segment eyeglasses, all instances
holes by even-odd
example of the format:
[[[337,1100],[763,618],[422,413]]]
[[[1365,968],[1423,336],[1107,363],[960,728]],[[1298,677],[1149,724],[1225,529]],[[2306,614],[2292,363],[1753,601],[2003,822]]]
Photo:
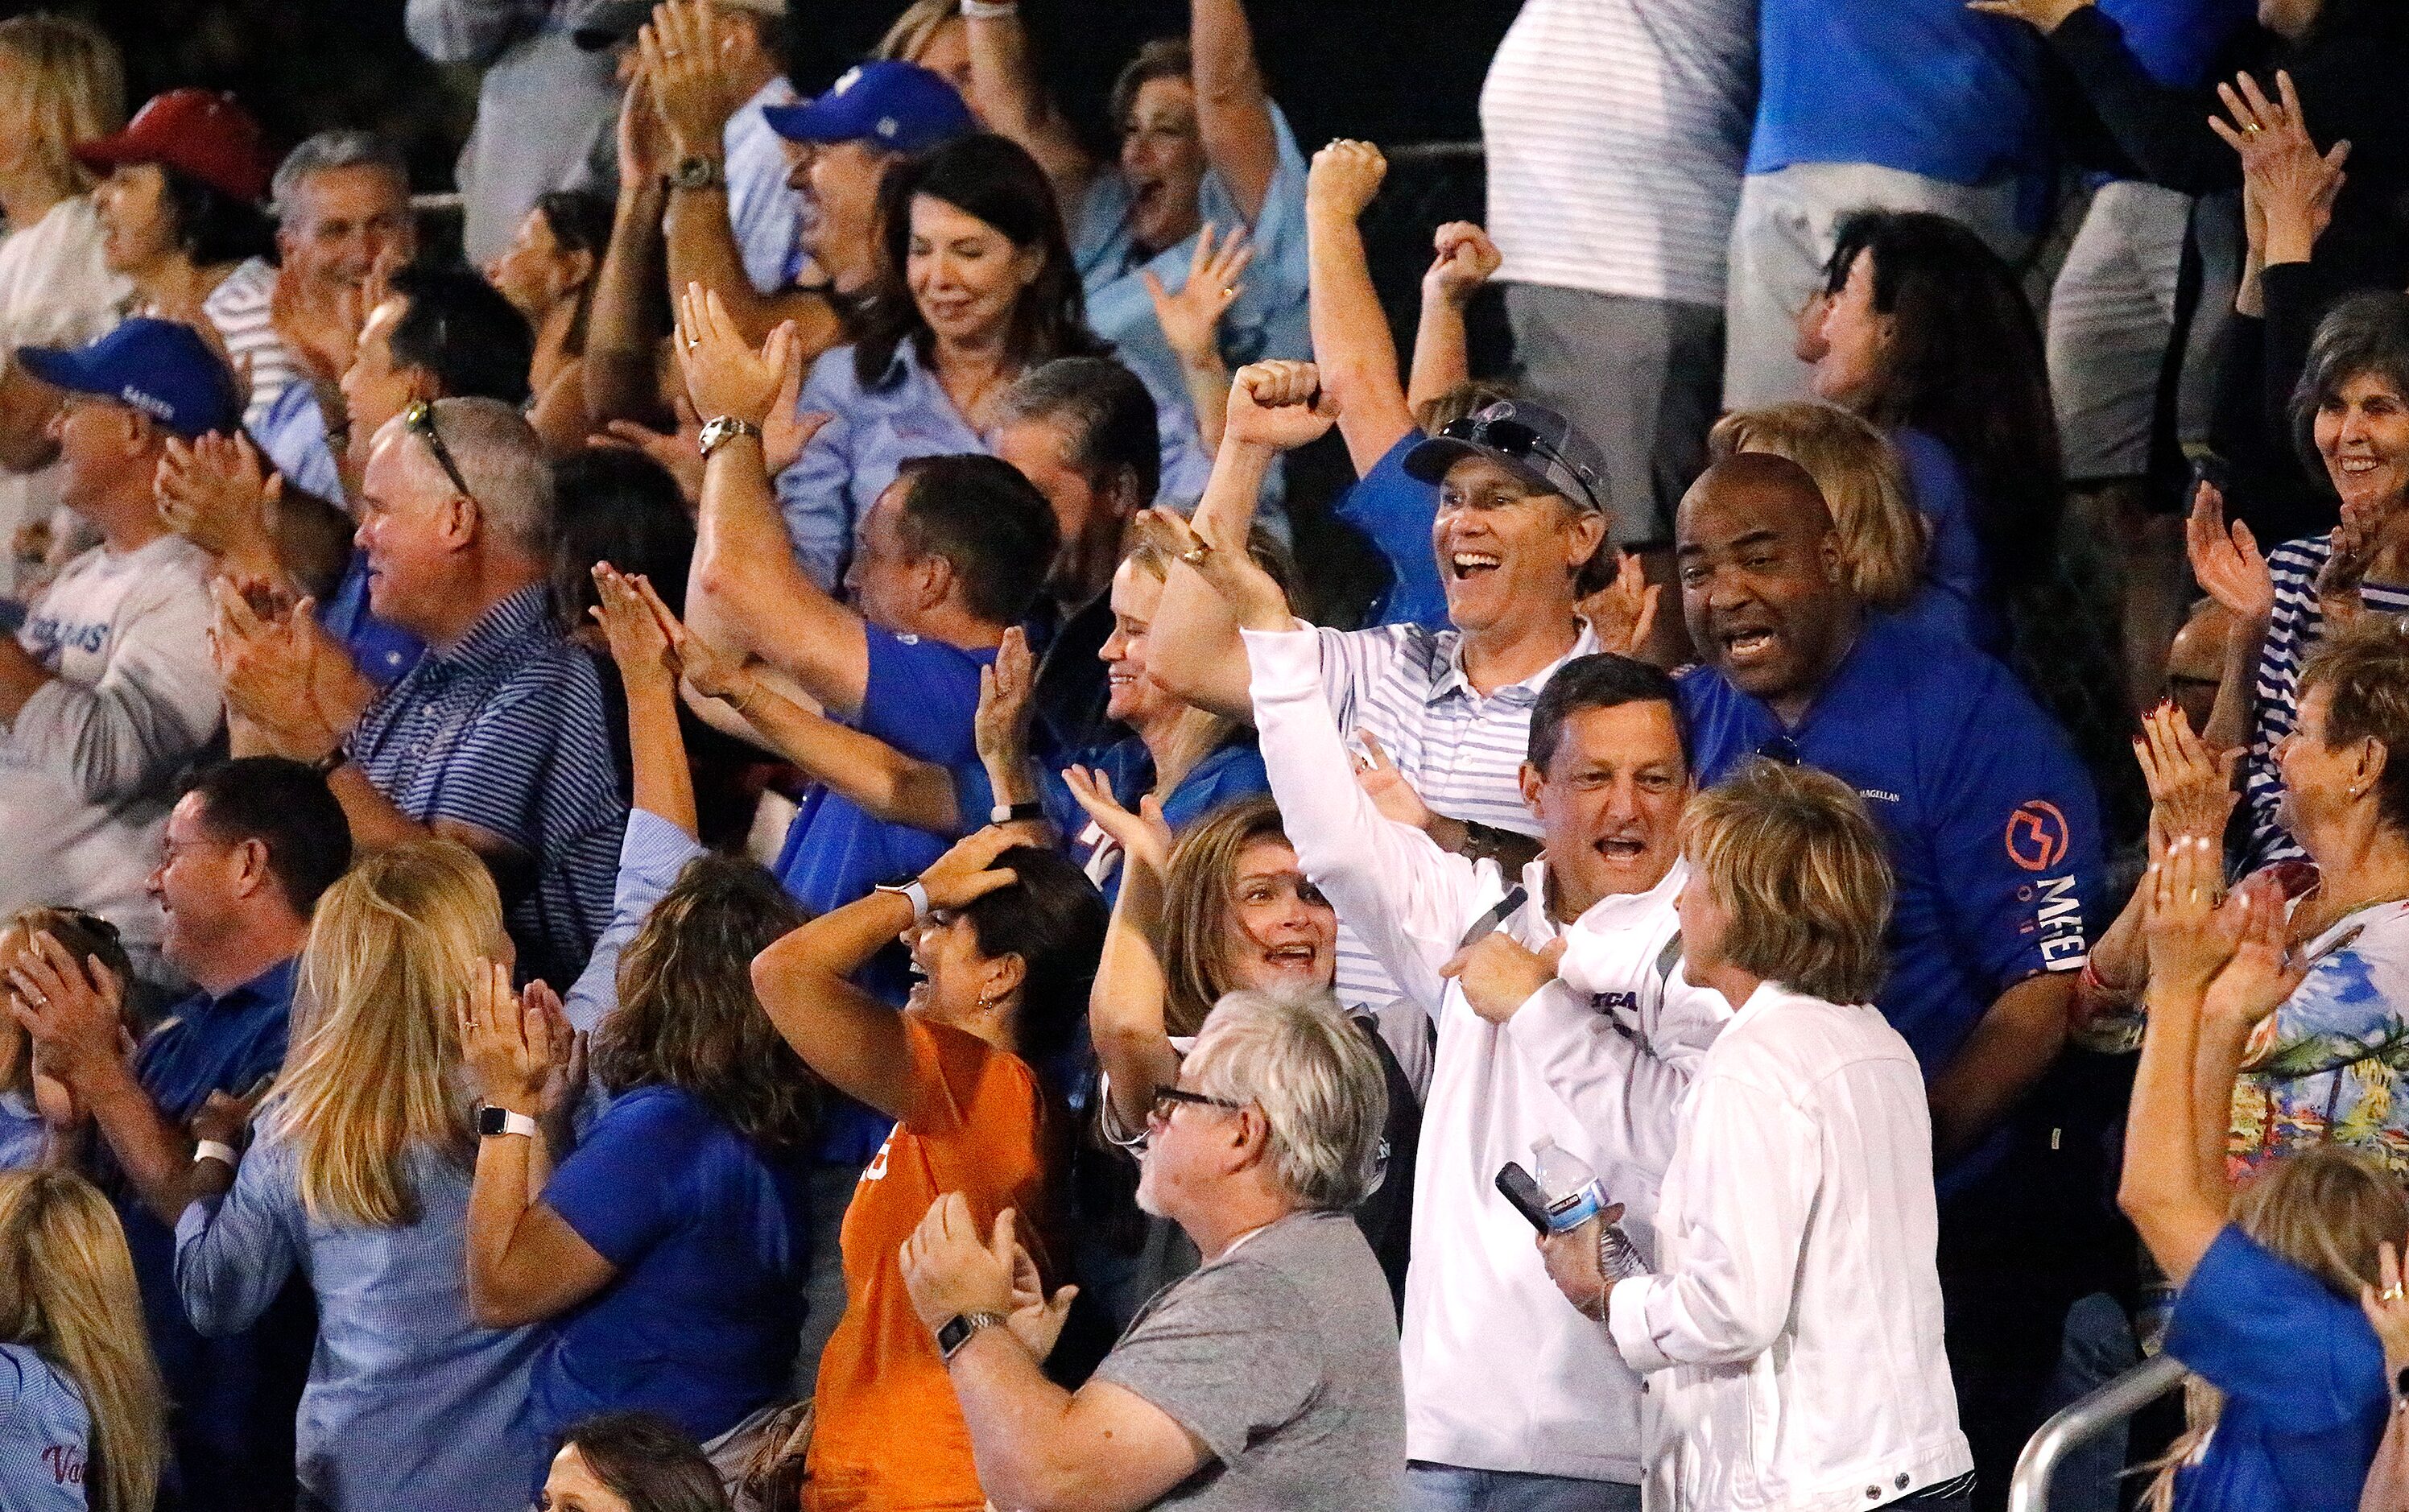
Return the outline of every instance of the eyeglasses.
[[[447,478],[461,497],[473,503],[478,501],[437,428],[434,406],[426,400],[413,400],[403,410],[402,418],[406,431],[423,437]]]
[[[1157,1087],[1149,1111],[1149,1122],[1168,1124],[1175,1110],[1181,1104],[1215,1107],[1232,1111],[1242,1110],[1247,1104],[1170,1086]]]
[[[1580,489],[1590,508],[1603,512],[1604,507],[1594,489],[1595,478],[1592,469],[1571,460],[1527,424],[1508,418],[1489,419],[1478,413],[1459,418],[1441,428],[1440,436],[1495,452],[1518,462],[1527,462],[1532,456],[1558,465]]]

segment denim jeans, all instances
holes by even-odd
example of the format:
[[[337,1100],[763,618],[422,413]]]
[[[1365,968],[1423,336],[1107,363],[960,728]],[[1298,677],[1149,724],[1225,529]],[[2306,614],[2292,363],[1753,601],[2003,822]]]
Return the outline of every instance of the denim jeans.
[[[2043,1409],[2053,1414],[2141,1362],[2141,1352],[2122,1305],[2103,1292],[2081,1297],[2070,1309],[2064,1327],[2060,1358]],[[2053,1512],[2116,1512],[2128,1449],[2128,1423],[2124,1421],[2072,1448],[2058,1465],[2047,1498]]]
[[[1463,1468],[1413,1461],[1408,1467],[1405,1512],[1637,1512],[1642,1504],[1638,1486],[1632,1484],[1522,1473]]]

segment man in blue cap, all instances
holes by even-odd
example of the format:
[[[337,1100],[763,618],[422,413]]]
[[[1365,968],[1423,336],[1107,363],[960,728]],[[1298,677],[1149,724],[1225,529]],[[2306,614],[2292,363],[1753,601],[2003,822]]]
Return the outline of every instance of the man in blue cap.
[[[0,638],[0,917],[36,903],[82,907],[116,924],[139,972],[158,975],[162,915],[144,888],[180,774],[213,739],[221,721],[221,686],[209,655],[209,557],[162,523],[152,485],[167,439],[237,428],[242,404],[224,364],[189,325],[137,317],[80,350],[19,348],[14,360],[66,396],[50,429],[63,457],[63,499],[99,533],[101,544],[74,560],[37,601],[15,639]]]

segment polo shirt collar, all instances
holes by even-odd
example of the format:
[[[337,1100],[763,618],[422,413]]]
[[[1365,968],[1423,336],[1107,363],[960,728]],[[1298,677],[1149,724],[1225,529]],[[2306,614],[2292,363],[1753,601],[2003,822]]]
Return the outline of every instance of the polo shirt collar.
[[[1580,621],[1580,630],[1572,647],[1563,656],[1525,679],[1495,688],[1487,697],[1520,703],[1535,703],[1543,687],[1569,660],[1603,650],[1591,626],[1585,621]],[[1453,695],[1476,699],[1480,697],[1464,671],[1464,635],[1459,631],[1441,632],[1447,640],[1447,658],[1433,680],[1424,703],[1432,706]]]
[[[490,607],[460,640],[446,650],[429,650],[429,660],[451,669],[466,670],[498,663],[526,641],[549,639],[550,601],[548,586],[541,583],[527,585]]]
[[[246,982],[214,997],[205,992],[194,994],[187,1006],[214,1013],[240,1013],[258,1007],[276,1004],[289,1004],[295,993],[299,958],[292,957],[278,962]]]

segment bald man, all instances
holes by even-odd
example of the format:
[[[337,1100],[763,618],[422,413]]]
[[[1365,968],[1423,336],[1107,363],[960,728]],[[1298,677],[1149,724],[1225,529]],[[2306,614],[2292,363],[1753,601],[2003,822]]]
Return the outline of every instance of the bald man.
[[[2049,1147],[2049,1134],[2012,1141],[2012,1112],[2059,1054],[2090,919],[2102,923],[2100,836],[2093,786],[2066,737],[2007,669],[1963,640],[1870,611],[1851,591],[1828,509],[1809,474],[1786,458],[1746,453],[1713,467],[1688,492],[1678,513],[1676,548],[1685,621],[1703,661],[1680,681],[1700,783],[1709,785],[1754,754],[1813,766],[1843,778],[1863,796],[1885,836],[1896,878],[1889,976],[1878,1005],[1913,1047],[1927,1081],[1942,1206],[1941,1262],[1952,1354],[1971,1424],[1986,1474],[2005,1475],[2045,1377],[2064,1314],[2067,1254],[2051,1246],[2081,1224],[2064,1194],[2087,1192],[2098,1174],[2012,1153]]]
[[[2166,693],[2184,713],[2192,728],[2210,740],[2212,745],[2230,746],[2246,742],[2247,734],[2238,722],[2221,742],[2212,734],[2211,724],[2236,623],[2232,613],[2212,598],[2203,598],[2192,608],[2170,647],[2166,667]]]

